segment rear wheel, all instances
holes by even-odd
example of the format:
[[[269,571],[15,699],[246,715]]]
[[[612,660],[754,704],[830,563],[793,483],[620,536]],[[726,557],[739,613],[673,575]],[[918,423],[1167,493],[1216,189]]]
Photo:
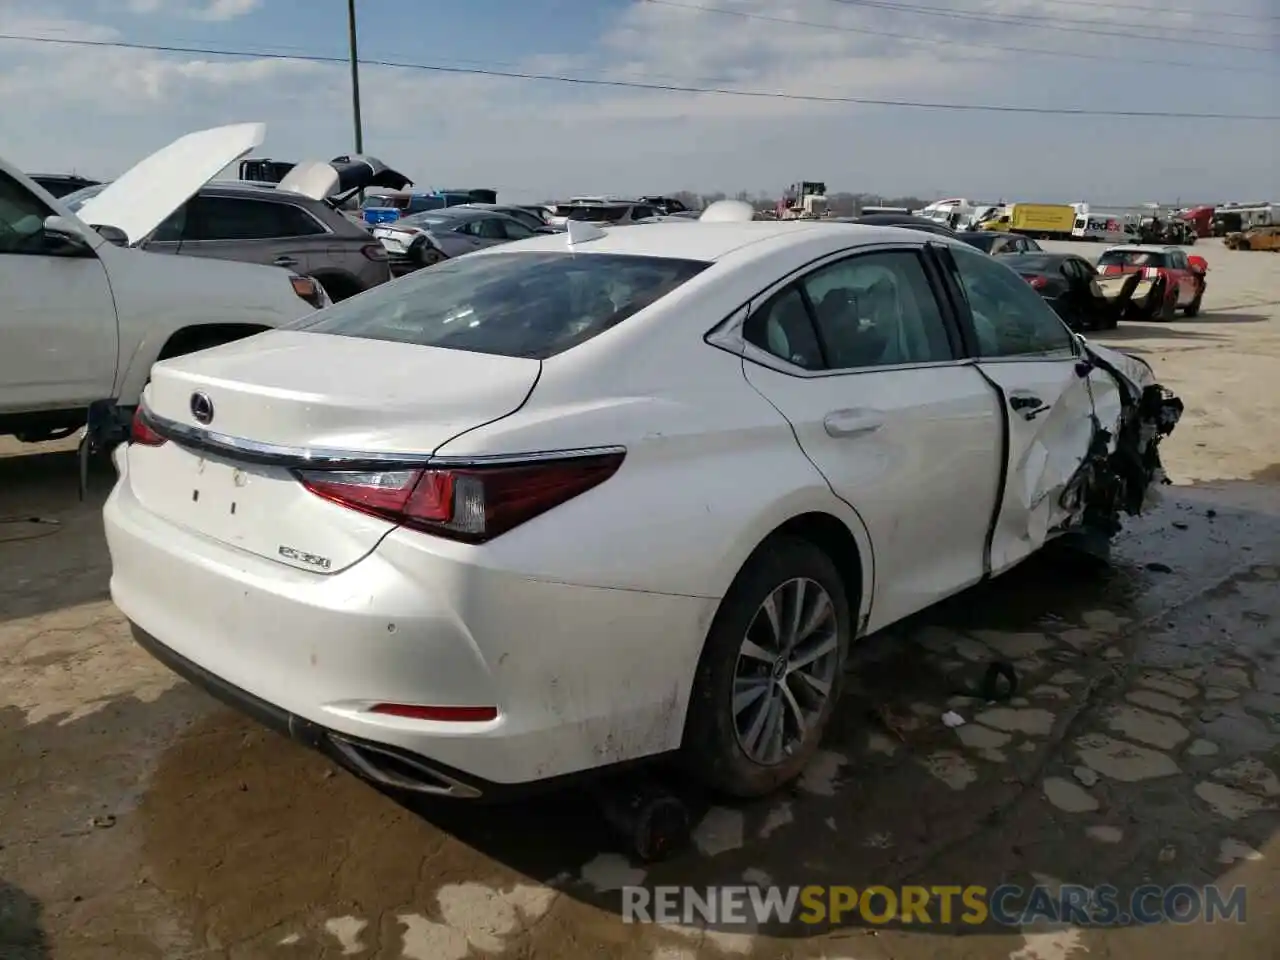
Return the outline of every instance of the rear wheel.
[[[313,278],[321,285],[329,299],[335,304],[362,292],[357,283],[342,276],[331,274],[320,274]]]
[[[740,798],[762,797],[800,775],[818,747],[837,700],[852,629],[850,607],[842,579],[829,555],[808,541],[787,537],[764,544],[739,574],[716,615],[701,656],[687,716],[683,752],[688,771],[714,790]]]
[[[1202,288],[1196,295],[1194,299],[1184,308],[1184,315],[1189,318],[1197,316],[1201,307],[1204,291]]]
[[[1176,287],[1164,300],[1158,313],[1156,318],[1161,322],[1172,322],[1176,317],[1178,294]]]

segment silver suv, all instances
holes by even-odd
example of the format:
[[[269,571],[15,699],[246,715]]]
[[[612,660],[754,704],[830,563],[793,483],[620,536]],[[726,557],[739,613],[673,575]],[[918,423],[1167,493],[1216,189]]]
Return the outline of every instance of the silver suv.
[[[383,245],[361,226],[351,221],[328,202],[263,184],[235,181],[208,183],[137,246],[154,253],[169,253],[280,266],[318,281],[333,301],[340,301],[391,279],[389,258]],[[100,184],[68,195],[62,201],[75,211],[106,186]]]

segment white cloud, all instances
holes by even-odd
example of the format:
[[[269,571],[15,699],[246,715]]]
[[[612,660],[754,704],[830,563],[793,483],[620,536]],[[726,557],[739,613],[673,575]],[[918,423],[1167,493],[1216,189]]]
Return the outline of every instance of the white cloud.
[[[251,13],[260,8],[262,0],[180,0],[127,0],[127,9],[134,14],[162,14],[209,22],[219,22],[233,20]]]
[[[1277,194],[1277,125],[1101,119],[899,109],[798,99],[725,96],[519,80],[471,74],[366,66],[361,70],[366,150],[431,186],[472,182],[531,199],[578,192],[771,189],[802,178],[824,179],[835,189],[1109,201]],[[1223,74],[1019,54],[1001,46],[1026,46],[1127,57],[1134,41],[1020,30],[927,17],[907,18],[886,9],[808,0],[679,0],[764,16],[827,23],[823,30],[636,2],[610,21],[590,50],[546,50],[498,70],[647,83],[864,99],[1274,113],[1274,75]],[[352,148],[349,77],[344,65],[264,57],[243,59],[0,42],[0,142],[11,160],[28,167],[113,176],[139,157],[190,130],[234,121],[267,121],[266,153],[281,158],[329,157]],[[0,33],[112,41],[125,36],[83,16],[79,1],[10,0],[0,13]],[[967,0],[963,9],[1097,21],[1116,11],[1031,0]],[[251,0],[129,0],[137,11],[209,18],[251,13]],[[362,49],[387,60],[429,58],[422,53],[384,54],[395,39],[362,36]],[[1194,60],[1195,48],[1146,46],[1141,51]],[[1223,141],[1249,143],[1249,150],[1221,150]],[[1229,21],[1224,30],[1247,29],[1249,21]],[[884,33],[912,34],[921,41],[885,37]]]

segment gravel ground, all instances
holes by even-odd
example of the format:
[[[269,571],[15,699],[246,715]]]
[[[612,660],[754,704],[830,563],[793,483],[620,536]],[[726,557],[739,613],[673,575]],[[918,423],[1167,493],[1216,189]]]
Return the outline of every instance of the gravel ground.
[[[98,511],[112,477],[98,471],[86,503],[77,502],[74,458],[65,450],[0,446],[0,516],[56,519],[57,524],[0,524],[0,928],[3,960],[340,957],[445,960],[491,957],[681,960],[730,957],[848,960],[1066,960],[1071,957],[1273,959],[1280,930],[1276,891],[1280,817],[1280,439],[1280,256],[1226,251],[1213,241],[1196,247],[1212,264],[1204,313],[1193,321],[1126,325],[1096,338],[1144,355],[1187,403],[1186,417],[1164,449],[1174,485],[1162,507],[1127,527],[1111,570],[1080,569],[1046,556],[863,643],[825,749],[796,790],[754,805],[702,808],[693,850],[648,870],[623,858],[586,799],[572,794],[503,811],[399,803],[229,711],[175,678],[135,648],[107,595],[108,564]],[[1095,929],[1038,923],[1020,927],[843,923],[823,926],[638,926],[621,922],[619,887],[626,884],[1036,884],[1246,884],[1248,922]],[[1018,700],[998,706],[956,696],[954,681],[994,655],[1016,662],[1022,682]],[[952,730],[940,721],[950,708],[968,721]]]

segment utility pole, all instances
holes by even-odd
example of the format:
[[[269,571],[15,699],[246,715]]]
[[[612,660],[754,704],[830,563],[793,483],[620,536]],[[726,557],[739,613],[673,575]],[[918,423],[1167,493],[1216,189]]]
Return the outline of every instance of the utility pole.
[[[355,141],[355,154],[363,154],[363,144],[359,76],[355,0],[348,0],[348,17],[350,60],[353,114]]]

